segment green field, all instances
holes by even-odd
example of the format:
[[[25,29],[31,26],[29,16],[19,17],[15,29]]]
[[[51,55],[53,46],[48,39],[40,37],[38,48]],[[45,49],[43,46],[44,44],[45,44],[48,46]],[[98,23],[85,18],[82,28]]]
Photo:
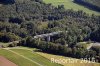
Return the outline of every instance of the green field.
[[[82,10],[87,13],[91,14],[100,15],[100,13],[95,11],[93,11],[85,7],[80,5],[73,2],[73,0],[43,0],[44,2],[48,4],[48,3],[52,3],[54,6],[63,5],[65,5],[63,6],[67,9],[72,9],[77,11],[78,10]]]
[[[0,55],[3,56],[13,62],[19,66],[34,66],[32,65],[37,66],[38,66],[38,65],[22,57],[18,55],[4,49],[0,49]]]
[[[60,59],[71,59],[75,61],[76,60],[77,60],[77,64],[76,62],[69,63],[71,62],[65,63],[61,63],[61,65],[66,66],[100,66],[100,64],[98,63],[90,63],[92,62],[88,63],[82,62],[82,60],[78,59],[71,58],[62,56],[54,55],[45,53],[37,52],[39,54],[49,59],[50,61],[51,58]]]
[[[40,65],[45,66],[60,66],[62,65],[55,64],[50,62],[49,60],[38,54],[33,51],[33,52],[29,50],[21,49],[12,49],[12,51],[19,53],[19,54],[24,56],[30,59],[39,63]]]
[[[0,49],[0,55],[5,57],[19,66],[62,66],[62,65],[65,66],[81,66],[79,65],[84,66],[100,66],[100,64],[96,63],[80,63],[81,60],[78,59],[78,63],[61,63],[61,65],[60,64],[53,63],[52,64],[50,60],[51,58],[62,59],[66,59],[64,58],[69,59],[68,57],[67,57],[56,55],[49,54],[37,51],[39,49],[24,47],[17,47],[15,48],[10,48]],[[74,60],[76,59],[70,58]]]
[[[19,66],[63,66],[55,63],[51,63],[51,61],[38,54],[34,52],[30,51],[31,49],[29,50],[28,51],[25,47],[25,49],[0,49],[0,55],[5,57]],[[32,49],[32,50],[33,50],[34,49]]]

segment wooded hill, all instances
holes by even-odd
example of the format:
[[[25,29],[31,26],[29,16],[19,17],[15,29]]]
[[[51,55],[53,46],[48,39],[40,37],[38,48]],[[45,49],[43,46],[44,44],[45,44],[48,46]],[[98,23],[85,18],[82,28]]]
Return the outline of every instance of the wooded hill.
[[[69,34],[66,39],[67,39],[68,45],[70,42],[73,43],[79,41],[87,40],[91,39],[97,41],[99,41],[99,39],[98,39],[100,36],[98,32],[99,28],[100,24],[100,17],[98,16],[93,15],[89,16],[89,15],[82,11],[73,11],[72,9],[66,10],[63,5],[56,7],[54,7],[50,4],[46,4],[44,3],[40,0],[15,0],[15,3],[13,4],[5,4],[7,5],[3,4],[0,8],[0,32],[4,33],[8,33],[9,32],[14,33],[14,34],[23,38],[31,35],[32,36],[36,35],[37,34],[41,34],[55,31],[60,30],[64,30],[69,31]],[[42,23],[43,22],[47,22],[47,27],[42,29],[43,28],[38,28]],[[97,34],[94,33],[96,32]],[[74,42],[71,42],[72,41]]]

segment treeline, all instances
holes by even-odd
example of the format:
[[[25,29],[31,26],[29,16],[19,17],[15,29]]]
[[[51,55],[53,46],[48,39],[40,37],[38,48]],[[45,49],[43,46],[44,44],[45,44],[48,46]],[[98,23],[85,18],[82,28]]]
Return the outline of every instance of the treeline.
[[[100,6],[99,5],[100,1],[98,0],[74,0],[74,2],[79,3],[77,4],[83,5],[93,10],[95,10],[99,12],[100,12]]]
[[[88,58],[88,61],[90,57],[91,58],[90,61],[92,58],[96,58],[95,59],[96,62],[100,62],[99,60],[100,60],[99,56],[100,58],[100,47],[96,48],[98,47],[93,47],[89,52],[86,48],[82,47],[75,47],[71,48],[66,46],[67,45],[54,44],[56,43],[42,41],[38,39],[33,39],[32,37],[28,37],[25,39],[21,40],[19,44],[17,45],[21,46],[25,46],[37,48],[43,51],[44,52],[50,53],[54,54],[61,55],[69,57],[78,58]]]

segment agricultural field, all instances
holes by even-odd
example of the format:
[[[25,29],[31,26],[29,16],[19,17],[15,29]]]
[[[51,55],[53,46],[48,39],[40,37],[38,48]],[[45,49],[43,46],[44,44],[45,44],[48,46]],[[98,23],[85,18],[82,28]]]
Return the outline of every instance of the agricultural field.
[[[0,55],[6,58],[19,66],[34,66],[32,65],[37,66],[39,66],[37,64],[33,63],[33,62],[28,60],[23,57],[11,52],[4,49],[0,49]]]
[[[38,54],[33,51],[31,51],[23,49],[12,49],[12,51],[13,51],[20,54],[21,55],[22,55],[38,63],[43,66],[62,66],[54,63],[51,63],[49,60]]]
[[[50,60],[52,59],[50,58],[59,59],[68,59],[75,60],[75,61],[71,63],[72,62],[64,63],[60,63],[64,66],[100,66],[100,64],[98,63],[93,63],[89,62],[91,63],[86,63],[81,60],[72,58],[61,56],[54,55],[45,53],[38,52],[38,54],[39,54],[49,59]],[[76,60],[77,60],[77,61],[76,62]]]
[[[8,59],[13,62],[19,66],[70,66],[68,65],[72,66],[77,65],[78,66],[82,65],[80,66],[99,66],[100,64],[96,63],[81,63],[80,64],[81,60],[78,60],[78,63],[59,63],[61,64],[51,63],[50,59],[51,61],[51,58],[60,59],[70,59],[67,57],[57,55],[47,54],[48,53],[39,52],[39,50],[34,48],[22,47],[17,47],[15,48],[10,48],[0,49],[0,55]],[[71,58],[71,59],[76,60],[76,59]]]
[[[63,6],[67,9],[72,9],[77,11],[78,10],[82,10],[87,13],[90,14],[100,15],[100,13],[89,9],[81,5],[74,3],[73,0],[43,0],[44,2],[48,4],[49,3],[53,4],[54,6],[63,5],[65,5]]]
[[[31,51],[30,52],[31,48],[30,50],[23,49],[19,49],[15,48],[17,49],[0,49],[0,55],[3,56],[13,62],[19,66],[63,66],[55,63],[51,63],[50,60],[49,60],[42,56],[38,54]],[[33,49],[32,48],[32,50],[33,50]]]

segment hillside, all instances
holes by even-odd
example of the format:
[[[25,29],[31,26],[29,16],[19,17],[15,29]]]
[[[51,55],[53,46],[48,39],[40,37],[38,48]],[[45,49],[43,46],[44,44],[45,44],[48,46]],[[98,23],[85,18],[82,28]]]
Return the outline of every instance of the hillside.
[[[32,0],[34,1],[25,0],[21,1],[15,0],[15,4],[13,4],[5,5],[5,4],[0,7],[0,33],[1,31],[0,35],[2,36],[0,41],[6,41],[4,42],[18,40],[20,39],[20,37],[23,38],[24,38],[28,36],[33,36],[37,34],[40,34],[52,32],[60,30],[66,30],[70,32],[73,32],[70,30],[73,30],[75,26],[76,30],[75,32],[78,32],[80,26],[80,30],[81,29],[83,30],[80,32],[87,33],[85,32],[84,31],[84,30],[88,31],[88,30],[82,28],[85,27],[90,29],[89,30],[89,36],[92,30],[92,33],[95,29],[98,30],[99,26],[98,21],[99,23],[99,17],[94,15],[88,16],[90,15],[81,10],[77,11],[75,11],[71,9],[66,10],[63,6],[55,7],[49,4],[45,4],[40,1],[37,1],[39,2]],[[73,27],[73,24],[77,24],[75,25]],[[41,26],[45,28],[40,28]],[[96,26],[96,28],[92,28],[95,26]],[[83,40],[84,38],[86,36],[83,36]],[[3,32],[7,31],[6,32],[6,33]],[[78,33],[74,33],[76,34]],[[94,40],[93,38],[92,40]],[[44,23],[46,24],[43,24]],[[46,26],[43,26],[44,25]],[[19,39],[18,38],[19,36]]]

